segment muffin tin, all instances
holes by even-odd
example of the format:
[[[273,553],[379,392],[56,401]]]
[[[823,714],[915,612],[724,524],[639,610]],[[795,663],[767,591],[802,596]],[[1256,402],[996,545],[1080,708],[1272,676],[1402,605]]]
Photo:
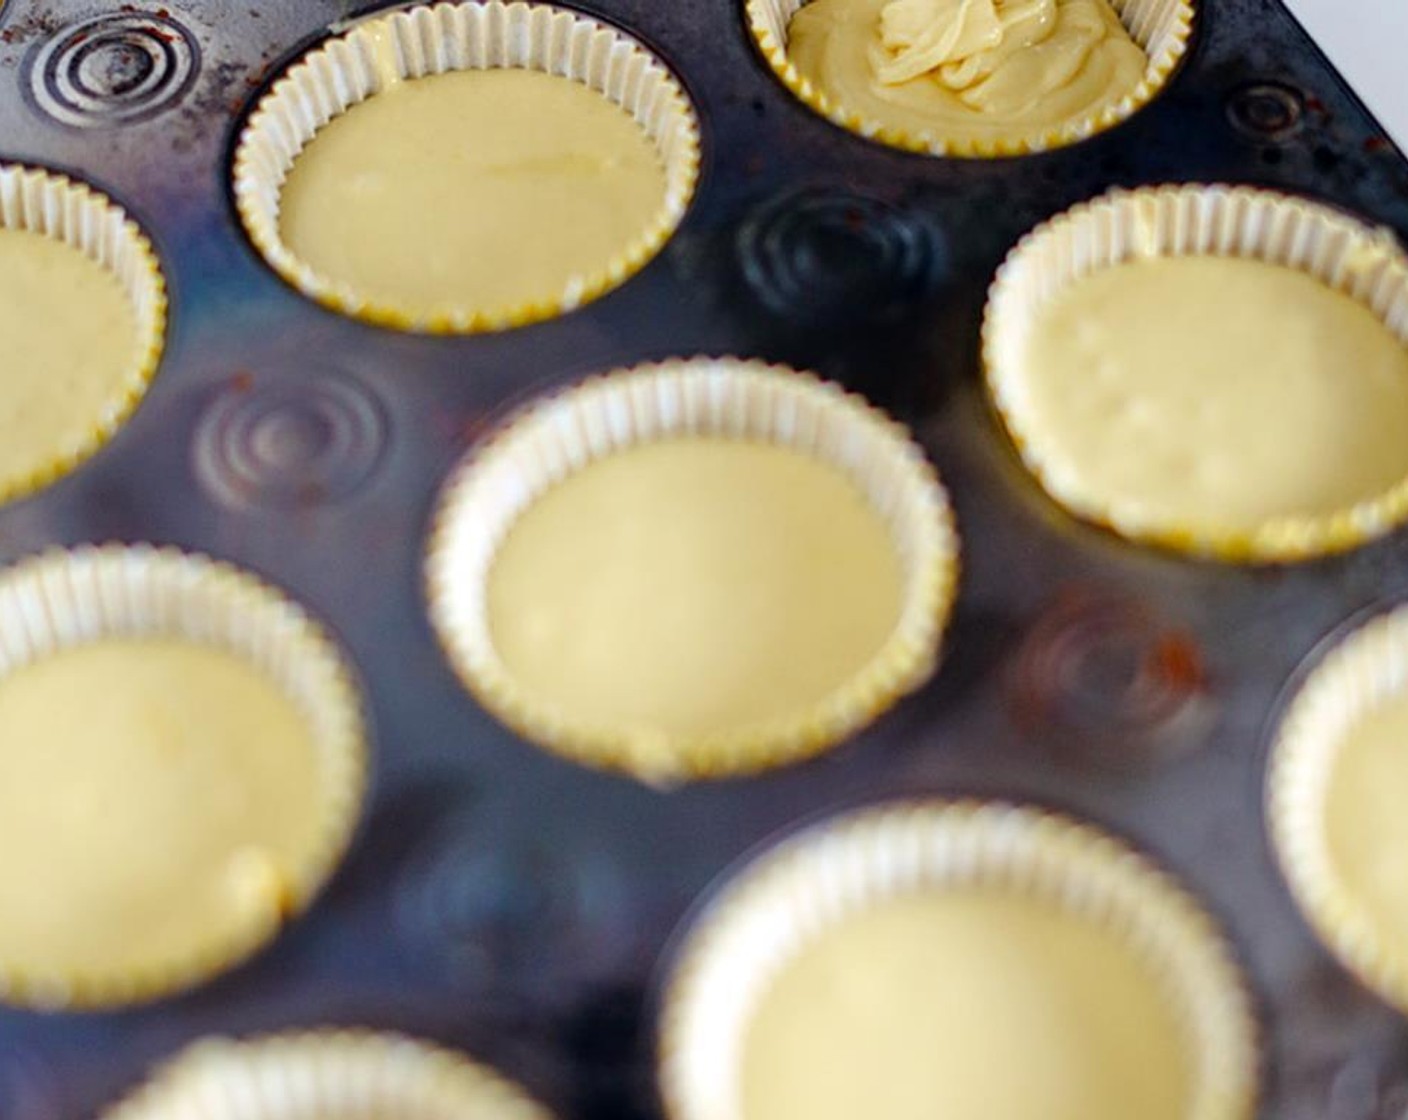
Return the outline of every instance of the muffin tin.
[[[0,507],[0,554],[7,563],[49,547],[112,540],[175,545],[247,567],[290,593],[341,640],[366,684],[374,743],[368,808],[350,854],[320,900],[250,964],[186,995],[132,1010],[83,1015],[0,1010],[0,1115],[7,1120],[79,1120],[115,1103],[160,1062],[197,1037],[341,1025],[412,1033],[469,1050],[568,1119],[659,1118],[653,1051],[658,992],[680,923],[736,862],[800,820],[892,796],[965,795],[1037,802],[1104,825],[1153,855],[1223,921],[1261,1003],[1265,1044],[1263,1114],[1271,1120],[1384,1120],[1408,1109],[1408,1024],[1342,972],[1299,917],[1265,840],[1262,804],[1265,751],[1286,685],[1323,635],[1356,611],[1408,592],[1408,536],[1401,532],[1337,559],[1262,571],[1194,561],[1129,545],[1061,515],[1023,472],[981,394],[977,347],[985,290],[1004,253],[1034,224],[1111,186],[1188,181],[1246,182],[1316,197],[1408,236],[1408,166],[1280,6],[1263,0],[1201,0],[1190,55],[1159,98],[1128,121],[1072,148],[1010,160],[942,160],[875,146],[815,116],[777,81],[749,38],[740,4],[601,0],[579,6],[632,32],[675,68],[701,114],[703,162],[698,190],[679,230],[638,276],[583,309],[527,328],[460,339],[396,333],[326,311],[276,277],[246,240],[229,188],[233,142],[267,79],[366,6],[329,0],[104,6],[66,0],[9,0],[0,10],[0,159],[58,169],[106,191],[144,227],[161,259],[171,304],[163,362],[137,412],[94,459],[34,497]],[[535,395],[605,370],[690,354],[741,354],[813,370],[865,395],[913,427],[954,499],[965,567],[942,669],[929,685],[831,754],[765,775],[663,791],[556,759],[504,730],[460,688],[428,622],[422,570],[435,495],[459,456]]]

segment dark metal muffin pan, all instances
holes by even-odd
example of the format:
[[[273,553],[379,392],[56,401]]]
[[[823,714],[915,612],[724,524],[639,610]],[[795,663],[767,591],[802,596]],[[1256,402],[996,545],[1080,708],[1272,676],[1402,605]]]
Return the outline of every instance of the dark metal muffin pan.
[[[75,1120],[94,1115],[185,1043],[201,1035],[340,1023],[404,1030],[462,1046],[522,1081],[568,1120],[655,1118],[650,1017],[663,955],[693,902],[736,860],[796,820],[889,795],[979,794],[1055,805],[1126,835],[1178,874],[1223,920],[1257,993],[1265,1030],[1265,1116],[1274,1120],[1396,1120],[1408,1114],[1408,1025],[1340,971],[1297,915],[1265,841],[1260,797],[1266,742],[1283,688],[1323,635],[1353,613],[1408,590],[1408,531],[1334,561],[1259,571],[1198,562],[1130,546],[1060,515],[1020,470],[980,394],[976,336],[986,285],[1008,247],[1034,223],[1109,186],[1179,181],[1244,181],[1318,197],[1408,237],[1408,165],[1276,0],[1203,0],[1190,58],[1155,103],[1128,122],[1073,148],[1013,160],[970,162],[913,156],[868,143],[817,118],[782,89],[756,54],[735,1],[601,0],[580,5],[640,36],[677,69],[702,113],[706,164],[690,215],[659,257],[618,291],[552,322],[496,335],[432,339],[373,328],[323,310],[279,281],[247,244],[228,197],[229,151],[245,114],[270,75],[364,5],[318,0],[105,5],[72,0],[8,0],[0,10],[0,158],[64,169],[107,190],[142,223],[160,251],[173,301],[165,358],[147,399],[112,443],[79,471],[32,498],[0,508],[0,559],[91,540],[155,541],[200,550],[251,568],[295,594],[339,635],[364,675],[376,739],[374,784],[358,842],[324,898],[252,963],[188,995],[130,1011],[86,1015],[0,1010],[0,1119]],[[459,688],[426,623],[421,572],[425,527],[437,486],[461,451],[532,394],[614,366],[696,353],[752,355],[812,368],[865,393],[914,427],[952,490],[964,544],[964,577],[944,667],[930,685],[831,755],[769,776],[661,791],[567,763],[517,741]]]

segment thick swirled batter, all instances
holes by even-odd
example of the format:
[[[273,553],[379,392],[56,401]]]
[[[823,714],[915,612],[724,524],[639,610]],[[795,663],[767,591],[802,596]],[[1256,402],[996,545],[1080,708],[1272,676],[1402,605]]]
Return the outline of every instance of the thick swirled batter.
[[[1146,71],[1147,59],[1106,0],[811,0],[796,13],[788,28],[788,54],[800,73],[843,108],[895,129],[956,141],[1012,140],[1045,133],[1093,116],[1133,91]]]
[[[1326,516],[1379,496],[1408,475],[1408,351],[1369,309],[1301,271],[1248,259],[1193,256],[1137,260],[1098,271],[1073,283],[1038,313],[1008,384],[1007,403],[1013,428],[1040,462],[1059,497],[1145,531],[1171,533],[1189,529],[1212,535],[1247,533],[1281,518]]]
[[[1153,972],[1125,943],[1096,924],[1034,899],[978,889],[905,896],[872,907],[825,930],[787,962],[762,994],[742,1042],[742,1120],[852,1120],[860,1115],[896,1120],[932,1120],[942,1117],[994,1120],[1183,1120],[1191,1102],[1186,1040]]]
[[[0,374],[0,484],[13,484],[85,447],[127,398],[139,354],[136,313],[117,276],[72,246],[35,232],[0,227]]]
[[[49,655],[0,679],[0,968],[33,978],[113,980],[160,973],[278,922],[288,875],[315,849],[321,822],[318,761],[309,726],[292,702],[256,669],[230,653],[180,640],[112,638]]]
[[[646,133],[623,109],[583,83],[537,71],[505,69],[452,72],[395,83],[327,123],[295,160],[281,194],[280,235],[295,255],[327,279],[344,283],[367,300],[417,316],[464,313],[504,314],[519,306],[562,298],[573,281],[600,275],[646,230],[663,205],[666,187],[663,161]]]

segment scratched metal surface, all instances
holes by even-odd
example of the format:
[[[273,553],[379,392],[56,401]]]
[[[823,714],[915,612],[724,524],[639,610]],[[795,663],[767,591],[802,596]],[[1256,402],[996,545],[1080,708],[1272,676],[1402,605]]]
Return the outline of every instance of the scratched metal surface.
[[[1004,252],[1029,225],[1109,185],[1184,180],[1250,181],[1322,197],[1408,236],[1408,167],[1273,0],[1205,0],[1192,58],[1158,102],[1121,128],[1072,149],[1010,162],[964,163],[897,154],[841,132],[796,105],[756,58],[735,1],[602,0],[581,5],[638,33],[678,69],[703,114],[706,161],[698,196],[678,236],[639,277],[588,308],[552,322],[487,338],[431,339],[372,329],[319,309],[283,285],[250,250],[228,204],[231,137],[266,77],[360,4],[184,1],[162,8],[48,0],[9,0],[0,10],[0,157],[66,168],[111,192],[142,221],[159,249],[174,298],[164,363],[148,398],[120,435],[84,469],[33,499],[0,508],[0,560],[52,545],[111,539],[169,542],[244,564],[291,590],[336,631],[365,675],[375,727],[375,783],[355,850],[323,899],[251,964],[188,995],[129,1012],[85,1016],[0,1010],[0,1119],[67,1120],[91,1116],[190,1038],[331,1022],[401,1029],[462,1045],[522,1080],[568,1119],[653,1118],[649,1017],[662,955],[691,904],[732,862],[794,820],[892,793],[978,793],[1055,804],[1126,834],[1176,871],[1223,919],[1255,985],[1266,1027],[1265,1116],[1274,1120],[1398,1120],[1408,1109],[1408,1029],[1348,979],[1306,933],[1263,840],[1260,800],[1266,733],[1280,691],[1320,638],[1353,613],[1408,589],[1408,533],[1344,559],[1284,571],[1248,572],[1142,552],[1057,516],[1016,468],[977,392],[976,331],[985,285]],[[420,591],[422,543],[431,498],[452,460],[505,410],[538,390],[623,363],[702,352],[756,355],[817,369],[867,393],[915,426],[953,493],[965,543],[965,578],[944,668],[930,686],[829,757],[770,776],[663,793],[556,761],[498,727],[457,686],[430,636]]]

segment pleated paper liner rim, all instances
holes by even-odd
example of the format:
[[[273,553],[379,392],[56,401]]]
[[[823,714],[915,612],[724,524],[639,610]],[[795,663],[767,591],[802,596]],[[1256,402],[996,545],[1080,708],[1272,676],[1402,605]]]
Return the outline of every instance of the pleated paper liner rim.
[[[1408,476],[1380,494],[1329,514],[1269,518],[1254,529],[1237,530],[1173,523],[1113,508],[1061,473],[1024,430],[1021,348],[1034,314],[1066,286],[1100,270],[1133,260],[1193,255],[1238,257],[1297,269],[1369,308],[1401,343],[1408,345],[1408,259],[1390,235],[1319,203],[1258,188],[1212,184],[1186,184],[1115,190],[1069,209],[1034,228],[1009,253],[991,285],[983,320],[981,347],[988,401],[1027,469],[1048,496],[1072,515],[1134,542],[1192,556],[1240,564],[1284,564],[1352,550],[1408,521]]]
[[[103,1114],[103,1120],[258,1120],[345,1120],[349,1117],[396,1117],[400,1120],[447,1120],[452,1117],[480,1120],[551,1120],[551,1114],[515,1083],[461,1053],[403,1035],[356,1030],[326,1029],[265,1035],[243,1040],[214,1037],[195,1042],[158,1069],[144,1085]]]
[[[729,881],[692,922],[665,983],[657,1026],[658,1087],[668,1120],[740,1120],[736,1070],[745,1033],[765,986],[791,956],[821,931],[879,902],[918,892],[987,885],[1049,903],[1126,941],[1153,975],[1187,1038],[1192,1079],[1187,1120],[1252,1120],[1258,1099],[1259,1033],[1247,987],[1221,931],[1185,889],[1135,851],[1090,825],[1038,808],[997,802],[921,800],[897,802],[849,813],[807,827],[757,857]]]
[[[305,910],[335,869],[351,840],[367,782],[368,760],[360,694],[350,665],[320,626],[296,603],[254,575],[200,554],[146,545],[103,545],[45,552],[0,572],[0,676],[62,650],[113,637],[168,637],[219,648],[252,665],[294,702],[308,722],[322,772],[324,797],[309,810],[318,813],[317,839],[300,864],[287,866],[262,912],[237,921],[221,937],[169,961],[135,970],[38,972],[0,959],[0,1002],[43,1009],[98,1010],[143,1003],[190,988],[244,961],[272,940],[288,920]]]
[[[97,416],[81,442],[56,451],[26,473],[0,477],[0,504],[29,496],[79,468],[116,434],[141,401],[159,365],[164,346],[167,305],[166,287],[157,256],[149,239],[120,205],[88,184],[44,168],[0,161],[0,228],[33,232],[74,248],[113,275],[122,285],[134,315],[135,341],[133,356],[102,416]]]
[[[697,115],[680,81],[648,48],[618,28],[583,13],[539,3],[465,0],[415,7],[369,18],[299,57],[260,99],[239,139],[233,162],[234,197],[243,226],[259,254],[290,285],[326,307],[352,318],[395,329],[440,334],[464,334],[503,330],[549,319],[575,309],[625,282],[657,254],[681,222],[695,190],[700,168],[700,130]],[[523,303],[484,308],[448,306],[427,311],[363,296],[353,285],[324,275],[302,261],[283,241],[279,227],[280,198],[288,170],[319,129],[336,116],[383,91],[379,68],[393,63],[401,81],[457,70],[512,68],[536,70],[580,81],[629,113],[658,150],[666,171],[665,201],[636,237],[596,272],[571,276],[559,293]]]
[[[787,29],[793,15],[811,0],[744,0],[745,21],[759,51],[778,79],[798,100],[829,121],[863,138],[915,153],[956,158],[985,159],[1021,156],[1075,144],[1123,122],[1154,99],[1161,92],[1187,52],[1195,18],[1194,0],[1109,0],[1128,31],[1149,59],[1145,74],[1133,91],[1092,115],[1043,130],[994,138],[956,138],[901,128],[848,109],[798,71],[787,53]]]
[[[1368,619],[1337,639],[1300,684],[1284,708],[1273,738],[1265,785],[1267,827],[1280,868],[1298,908],[1319,939],[1355,978],[1403,1013],[1408,1013],[1408,954],[1389,931],[1382,930],[1342,882],[1332,864],[1324,828],[1324,800],[1346,737],[1356,722],[1386,700],[1408,695],[1408,606],[1400,605]]]
[[[479,703],[523,738],[580,763],[623,772],[648,783],[666,786],[693,779],[748,775],[813,756],[841,742],[928,679],[937,667],[941,637],[955,597],[959,570],[958,541],[946,492],[929,462],[906,429],[857,396],[808,374],[752,361],[702,358],[615,370],[540,399],[464,457],[446,482],[436,505],[427,551],[426,582],[430,618],[458,678]],[[493,557],[517,518],[542,492],[588,463],[622,449],[679,435],[745,438],[793,448],[846,474],[887,522],[904,571],[901,615],[885,644],[862,670],[831,696],[792,716],[708,735],[670,737],[672,761],[655,763],[641,755],[642,735],[630,729],[581,722],[537,699],[522,687],[494,650],[484,599]]]

